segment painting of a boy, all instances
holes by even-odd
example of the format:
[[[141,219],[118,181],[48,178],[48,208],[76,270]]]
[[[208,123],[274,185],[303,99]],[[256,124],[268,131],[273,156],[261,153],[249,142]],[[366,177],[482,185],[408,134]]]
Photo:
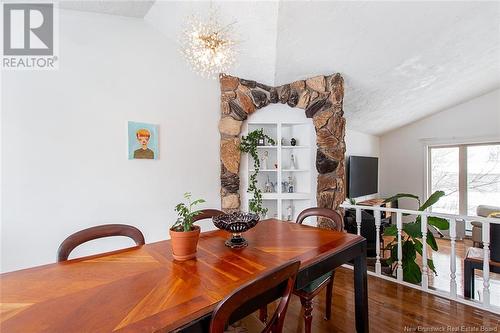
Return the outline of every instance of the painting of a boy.
[[[154,154],[153,150],[149,149],[148,146],[149,140],[151,136],[150,132],[146,129],[139,129],[136,133],[136,137],[139,142],[141,146],[142,147],[134,151],[134,159],[154,159]]]
[[[132,122],[128,122],[129,150],[129,159],[158,159],[158,126],[153,124],[140,123]]]

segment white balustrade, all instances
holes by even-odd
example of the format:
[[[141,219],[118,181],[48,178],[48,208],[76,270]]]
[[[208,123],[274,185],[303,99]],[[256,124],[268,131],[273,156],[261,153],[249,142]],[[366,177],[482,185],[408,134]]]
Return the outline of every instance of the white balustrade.
[[[490,235],[490,224],[486,221],[482,226],[482,231],[483,253],[483,302],[485,306],[489,306],[490,302],[489,279],[490,278],[489,265],[490,249],[489,251]]]
[[[375,270],[376,274],[381,274],[380,250],[380,232],[381,218],[381,214],[380,210],[378,210],[374,212],[375,219],[376,235],[376,259]]]
[[[362,210],[372,210],[375,218],[376,245],[376,251],[375,274],[384,279],[391,279],[381,274],[381,249],[380,244],[381,212],[387,212],[396,213],[397,243],[397,256],[396,281],[399,283],[417,288],[426,292],[439,295],[463,303],[473,306],[482,308],[500,314],[500,308],[498,304],[490,305],[490,272],[489,268],[490,250],[490,224],[500,224],[500,219],[439,213],[434,213],[404,209],[375,206],[361,206],[346,204],[340,206],[347,209],[355,209],[356,215],[357,234],[360,235],[361,231],[362,215]],[[478,300],[471,300],[458,296],[457,269],[457,222],[462,220],[467,221],[477,221],[482,223],[483,263],[483,296],[480,304]],[[443,292],[434,288],[429,288],[429,275],[432,274],[427,261],[429,256],[427,242],[428,216],[440,217],[449,220],[450,224],[449,234],[451,251],[450,252],[450,262],[449,266],[450,272],[450,290]],[[403,214],[407,214],[416,216],[420,216],[421,221],[422,261],[421,267],[422,273],[422,282],[420,286],[411,284],[404,281],[404,274],[402,262],[403,257],[402,244],[404,235],[403,232]]]
[[[361,234],[361,230],[362,214],[361,210],[362,209],[356,208],[356,217],[357,231],[357,235],[359,235]]]
[[[402,226],[403,228],[402,221],[402,213],[397,211],[396,215],[397,235],[397,242],[398,240],[397,249],[398,260],[397,265],[397,280],[399,281],[403,281],[403,277],[402,250]]]
[[[449,231],[451,248],[450,261],[450,295],[454,300],[457,296],[457,292],[456,273],[456,228],[457,224],[455,219],[450,219],[450,227]]]

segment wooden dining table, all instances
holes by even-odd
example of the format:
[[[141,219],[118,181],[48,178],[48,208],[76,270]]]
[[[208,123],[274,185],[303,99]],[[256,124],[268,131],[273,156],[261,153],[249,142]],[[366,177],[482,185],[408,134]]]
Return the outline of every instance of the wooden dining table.
[[[250,244],[245,249],[230,249],[223,244],[230,234],[219,230],[201,233],[196,259],[180,262],[174,261],[171,252],[171,242],[167,240],[77,259],[6,273],[0,275],[0,332],[165,332],[176,331],[210,318],[211,313],[220,301],[238,287],[287,262],[296,259],[302,261],[295,288],[301,288],[320,276],[345,263],[352,262],[354,266],[356,332],[368,332],[368,308],[366,254],[366,240],[361,236],[317,228],[273,219],[261,221],[256,227],[243,234]]]

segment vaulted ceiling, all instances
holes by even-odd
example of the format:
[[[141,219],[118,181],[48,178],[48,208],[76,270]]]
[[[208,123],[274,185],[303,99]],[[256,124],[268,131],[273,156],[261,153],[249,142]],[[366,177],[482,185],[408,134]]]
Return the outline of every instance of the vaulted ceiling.
[[[378,135],[500,87],[500,2],[471,1],[467,2],[444,1],[392,2],[373,2],[272,1],[268,2],[215,2],[226,22],[238,21],[237,31],[240,41],[238,63],[230,74],[276,85],[319,74],[341,72],[346,81],[345,112],[349,128]],[[210,2],[140,1],[89,1],[76,1],[73,5],[66,3],[65,8],[99,11],[111,14],[140,17],[163,33],[176,46],[185,18],[192,13],[206,13]]]

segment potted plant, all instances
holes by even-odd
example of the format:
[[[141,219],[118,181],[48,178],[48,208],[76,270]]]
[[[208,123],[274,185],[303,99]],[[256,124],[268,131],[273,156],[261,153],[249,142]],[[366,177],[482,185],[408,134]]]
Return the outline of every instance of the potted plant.
[[[404,281],[416,284],[421,283],[421,269],[417,262],[417,254],[422,255],[422,251],[424,244],[422,244],[421,217],[417,216],[414,222],[403,224],[401,242],[402,240],[402,261],[403,277]],[[438,251],[438,245],[431,230],[433,230],[440,234],[440,230],[449,230],[449,221],[443,218],[432,216],[428,216],[427,221],[428,225],[427,228],[426,243],[433,251]],[[390,256],[386,261],[391,268],[393,274],[397,267],[398,263],[397,225],[392,225],[384,230],[384,236],[395,236],[395,238],[386,246],[384,250],[390,251]],[[418,210],[423,211],[435,204],[441,197],[446,194],[442,191],[436,191],[422,204],[419,197],[412,194],[400,193],[385,200],[385,202],[390,202],[400,198],[409,198],[417,200],[419,206]],[[427,266],[433,273],[437,275],[433,260],[427,258]]]
[[[196,254],[200,231],[200,227],[194,225],[194,217],[200,214],[202,212],[198,210],[193,211],[193,207],[206,201],[203,199],[191,200],[191,193],[187,192],[184,196],[188,203],[180,203],[176,205],[175,210],[178,215],[178,219],[170,229],[169,232],[171,237],[173,256],[175,260],[182,261],[188,260],[194,258]]]
[[[260,167],[260,160],[257,151],[257,147],[261,141],[267,139],[267,142],[271,145],[275,145],[275,141],[270,137],[263,133],[263,129],[258,129],[251,132],[249,132],[247,136],[242,136],[241,142],[239,147],[240,151],[250,154],[252,156],[254,164],[254,170],[249,179],[249,183],[247,193],[253,193],[253,198],[249,200],[249,207],[250,211],[264,217],[269,209],[262,206],[262,191],[257,186],[257,177]]]

